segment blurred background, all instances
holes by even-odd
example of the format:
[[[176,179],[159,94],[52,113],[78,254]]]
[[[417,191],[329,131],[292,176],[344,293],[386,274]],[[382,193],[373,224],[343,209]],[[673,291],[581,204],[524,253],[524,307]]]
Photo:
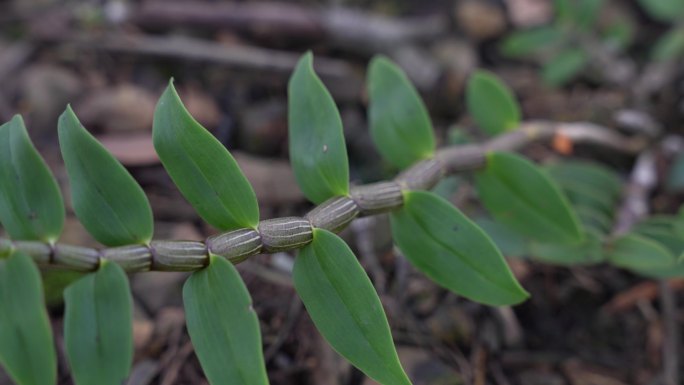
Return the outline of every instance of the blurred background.
[[[654,213],[674,213],[684,197],[683,117],[684,69],[684,2],[680,0],[453,0],[207,1],[182,0],[98,1],[4,0],[0,2],[0,119],[4,122],[19,112],[25,118],[30,135],[57,177],[69,203],[68,184],[57,141],[56,119],[69,102],[83,123],[127,167],[147,192],[155,214],[155,239],[202,240],[215,233],[185,201],[163,169],[152,147],[151,133],[153,112],[158,98],[172,76],[188,111],[228,147],[255,188],[263,219],[304,214],[310,207],[297,187],[287,159],[287,81],[297,59],[308,49],[315,53],[315,68],[337,102],[344,124],[353,183],[360,184],[392,178],[396,171],[381,161],[367,133],[365,68],[372,55],[386,54],[405,70],[427,103],[441,146],[480,141],[486,138],[474,128],[464,106],[464,86],[475,68],[487,68],[506,81],[520,100],[525,119],[596,123],[629,134],[642,133],[667,139],[657,152],[651,172],[658,182],[646,202]],[[683,314],[677,307],[684,281],[675,277],[668,282],[676,307],[662,312],[657,283],[605,265],[557,267],[528,258],[534,251],[518,251],[514,240],[498,237],[518,279],[533,297],[515,308],[493,308],[469,302],[437,287],[417,272],[393,249],[386,216],[357,219],[343,234],[366,267],[385,305],[402,361],[416,385],[587,385],[672,384],[672,374],[663,373],[663,342],[680,336],[663,325],[681,322]],[[315,329],[293,289],[290,276],[293,254],[259,255],[237,266],[250,290],[260,321],[271,384],[374,385],[332,351]],[[146,273],[131,276],[135,307],[135,364],[128,384],[206,384],[185,328],[181,292],[186,273]],[[568,148],[557,143],[528,145],[525,154],[542,163],[576,157],[598,161],[628,186],[635,157],[599,147],[579,146]],[[487,222],[467,178],[449,178],[436,189],[481,223]],[[62,345],[61,282],[51,280],[47,293],[57,344]],[[60,242],[98,247],[67,208],[69,216]],[[72,383],[60,345],[60,384]],[[0,371],[0,384],[11,383]],[[682,362],[676,351],[670,361]]]

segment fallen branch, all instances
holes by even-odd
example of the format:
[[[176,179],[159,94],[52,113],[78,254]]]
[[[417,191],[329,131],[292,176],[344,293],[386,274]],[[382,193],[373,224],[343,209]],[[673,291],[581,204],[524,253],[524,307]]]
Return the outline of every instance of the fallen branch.
[[[291,73],[300,57],[299,53],[236,44],[232,45],[221,44],[201,39],[179,36],[158,36],[134,34],[110,33],[99,36],[88,34],[74,34],[50,36],[35,36],[42,41],[57,44],[69,49],[100,51],[193,61],[207,62],[228,67],[242,72],[255,73],[263,77],[263,73],[274,74],[286,79]],[[316,72],[327,83],[334,96],[347,100],[357,100],[361,90],[363,80],[358,75],[353,66],[342,60],[317,56],[315,63]]]
[[[174,28],[180,26],[216,30],[229,29],[259,37],[282,41],[303,40],[307,42],[318,41],[334,48],[371,55],[380,52],[388,52],[398,46],[424,41],[430,41],[447,32],[449,20],[444,16],[397,19],[339,7],[321,8],[317,9],[294,4],[266,2],[232,2],[153,1],[144,3],[140,8],[131,10],[130,20],[139,26],[147,28]]]

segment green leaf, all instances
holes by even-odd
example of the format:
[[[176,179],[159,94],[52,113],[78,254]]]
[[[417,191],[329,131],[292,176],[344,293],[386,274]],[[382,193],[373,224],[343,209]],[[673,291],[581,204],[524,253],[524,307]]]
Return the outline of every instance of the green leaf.
[[[491,135],[496,135],[516,128],[520,125],[521,113],[517,101],[509,88],[493,74],[487,71],[477,70],[469,79],[466,90],[466,101],[468,110],[472,117],[485,132]]]
[[[684,53],[684,30],[683,26],[678,28],[674,28],[658,39],[651,53],[652,60],[659,61],[666,61],[680,58]]]
[[[611,215],[613,214],[616,201],[607,194],[603,193],[603,194],[596,193],[594,189],[586,188],[580,185],[573,185],[571,186],[562,186],[561,189],[575,207],[586,207],[598,211],[607,215]]]
[[[684,239],[672,231],[659,230],[655,229],[636,229],[635,232],[647,238],[655,241],[670,251],[675,256],[680,256],[684,251]]]
[[[305,196],[311,201],[317,204],[336,196],[345,196],[349,194],[349,167],[342,123],[338,110],[332,97],[313,69],[313,55],[309,51],[299,61],[289,81],[288,94],[289,152],[293,170],[297,181]]]
[[[666,216],[662,215],[649,218],[641,222],[634,227],[633,232],[655,241],[669,250],[674,256],[678,256],[684,253],[684,237],[681,233],[682,220],[676,216]]]
[[[680,216],[677,216],[678,220],[674,226],[674,231],[676,235],[684,239],[684,218]]]
[[[509,227],[488,217],[475,218],[475,223],[491,238],[503,255],[510,257],[521,257],[528,253],[528,245],[526,239],[521,235]]]
[[[657,279],[665,279],[679,277],[684,277],[684,263],[680,261],[673,265],[664,267],[640,269],[638,272],[641,275],[652,278]]]
[[[601,262],[604,258],[601,238],[595,233],[591,232],[587,232],[585,236],[584,241],[578,244],[569,245],[550,243],[530,242],[530,253],[534,259],[549,263],[558,265],[573,266],[580,264],[593,264]]]
[[[58,128],[60,146],[70,182],[73,207],[77,217],[92,236],[104,245],[115,246],[140,243],[145,244],[151,240],[153,232],[153,220],[151,207],[142,189],[129,173],[81,124],[69,105],[59,119]]]
[[[628,234],[617,239],[611,244],[607,254],[608,261],[617,266],[637,272],[663,268],[674,267],[677,262],[675,256],[668,250],[657,242],[636,234]]]
[[[674,22],[680,19],[684,14],[684,0],[638,0],[640,4],[650,16],[657,20],[667,22]]]
[[[185,309],[187,328],[200,363],[211,385],[228,384],[268,385],[263,355],[259,323],[248,291],[234,266],[224,258],[212,255],[209,266],[192,274],[183,287],[183,300]]]
[[[369,96],[369,120],[371,136],[382,157],[396,167],[403,169],[420,160],[430,158],[435,154],[435,140],[431,121],[426,107],[417,91],[401,68],[384,56],[375,56],[370,62],[367,81]]]
[[[19,385],[48,385],[55,384],[57,367],[51,327],[44,304],[39,271],[29,256],[16,251],[9,259],[0,260],[0,363],[12,379]]]
[[[61,194],[58,186],[47,166],[31,142],[21,117],[17,114],[11,121],[0,126],[0,221],[11,238],[19,240],[39,240],[47,242],[54,242],[61,233],[64,221],[64,207]]]
[[[570,206],[567,199],[553,181],[546,176],[535,164],[520,156],[508,153],[493,152],[488,154],[486,167],[475,174],[475,179],[477,190],[483,203],[496,219],[525,235],[541,242],[575,243],[583,240],[583,234],[578,218]]]
[[[64,292],[65,302],[64,334],[66,353],[76,385],[120,385],[128,376],[133,359],[132,300],[127,276],[121,267],[115,263],[103,259],[100,268],[97,272],[89,274],[69,286]]]
[[[544,82],[551,86],[556,87],[562,86],[574,78],[586,67],[589,62],[589,57],[582,49],[569,49],[561,52],[543,66],[542,75]]]
[[[545,169],[552,178],[562,187],[571,187],[576,186],[583,189],[593,191],[594,194],[610,196],[613,200],[621,196],[622,186],[622,182],[613,171],[597,163],[576,160],[572,161],[566,161],[546,166]]]
[[[296,289],[317,328],[335,350],[371,378],[384,385],[410,385],[411,383],[401,366],[393,343],[388,322],[379,299],[367,275],[346,243],[334,234],[322,229],[314,229],[314,241],[302,248],[295,261],[293,276]]]
[[[682,217],[677,215],[653,215],[636,224],[634,228],[637,230],[645,229],[664,230],[670,231],[676,229],[678,224]]]
[[[575,211],[582,224],[588,229],[592,229],[602,235],[608,233],[612,227],[612,220],[610,216],[614,213],[607,214],[590,207],[582,206],[575,206]]]
[[[529,296],[515,279],[501,254],[491,239],[476,225],[447,201],[433,193],[418,191],[404,192],[404,206],[391,214],[391,227],[394,240],[403,253],[415,267],[440,285],[456,293],[475,301],[495,306],[515,304],[524,300]]]
[[[502,43],[500,49],[504,55],[514,58],[520,58],[535,54],[541,51],[557,45],[565,40],[565,35],[562,30],[554,26],[545,26],[527,30],[515,31],[508,35]]]
[[[256,228],[259,220],[259,212],[255,193],[234,159],[222,144],[195,120],[184,107],[171,81],[167,88],[160,98],[155,111],[153,127],[153,136],[154,146],[165,168],[181,192],[203,219],[213,226],[224,231],[242,228]]]

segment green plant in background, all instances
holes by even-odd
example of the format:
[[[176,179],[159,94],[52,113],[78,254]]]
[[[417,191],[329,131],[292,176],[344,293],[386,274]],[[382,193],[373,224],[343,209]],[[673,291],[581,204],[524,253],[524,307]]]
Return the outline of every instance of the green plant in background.
[[[608,238],[613,227],[613,218],[622,189],[622,182],[610,169],[592,162],[574,160],[559,162],[547,165],[543,170],[555,183],[568,199],[580,223],[580,227],[584,237],[581,242],[573,244],[561,244],[534,240],[523,236],[512,227],[485,217],[476,219],[493,237],[506,255],[519,257],[526,256],[548,263],[562,265],[590,264],[604,261],[604,244]]]
[[[507,57],[518,59],[530,59],[542,65],[542,79],[551,86],[561,86],[576,78],[591,67],[597,55],[616,54],[627,48],[631,42],[633,35],[632,26],[625,20],[617,18],[605,26],[597,25],[598,17],[604,5],[605,0],[554,0],[554,21],[550,24],[513,32],[501,42],[500,51]]]
[[[0,221],[12,240],[0,240],[0,362],[13,379],[21,385],[47,385],[56,383],[56,361],[51,332],[43,302],[38,266],[51,265],[86,273],[65,290],[65,341],[67,358],[76,385],[118,384],[129,375],[132,358],[132,302],[126,271],[194,271],[182,288],[187,327],[198,358],[210,384],[268,384],[258,322],[249,293],[234,265],[255,254],[298,249],[293,272],[294,286],[318,330],[338,353],[375,381],[387,385],[411,383],[398,358],[387,317],[370,280],[347,244],[335,234],[358,216],[390,212],[392,234],[399,249],[412,265],[445,289],[480,303],[497,306],[521,303],[529,296],[514,277],[489,232],[505,251],[514,240],[521,255],[531,253],[558,264],[605,261],[605,253],[614,264],[654,275],[667,266],[677,266],[682,236],[681,216],[641,226],[634,233],[614,242],[607,234],[621,183],[602,167],[583,163],[563,163],[543,168],[519,155],[484,146],[464,151],[438,150],[427,108],[401,69],[384,56],[373,59],[368,72],[370,134],[384,159],[403,172],[393,181],[350,187],[348,164],[341,119],[333,99],[313,69],[313,57],[309,52],[300,59],[289,82],[290,161],[304,196],[318,205],[304,217],[259,220],[258,204],[253,189],[226,148],[188,114],[171,82],[157,104],[153,128],[154,146],[164,166],[178,188],[205,221],[223,232],[202,242],[153,240],[152,210],[141,188],[119,162],[85,130],[69,106],[59,120],[59,139],[70,182],[74,211],[85,228],[107,248],[99,250],[57,243],[64,221],[64,208],[57,184],[31,143],[19,116],[0,127]],[[516,132],[522,114],[511,91],[492,74],[479,71],[472,76],[466,93],[471,114],[483,131],[492,136],[531,136],[531,132]],[[447,174],[471,171],[479,198],[494,220],[474,221],[430,189]],[[658,249],[658,258],[644,258],[644,253]]]
[[[640,5],[652,18],[660,22],[672,24],[671,28],[662,36],[658,40],[653,47],[651,51],[651,59],[655,61],[667,61],[681,58],[684,54],[684,1],[680,0],[639,0]]]
[[[536,172],[527,171],[523,174],[518,171],[534,165],[514,154],[490,154],[487,168],[475,174],[475,183],[482,201],[496,220],[485,217],[476,218],[476,222],[491,235],[505,255],[520,257],[527,256],[543,262],[560,265],[592,264],[606,262],[651,278],[666,278],[684,275],[684,210],[678,215],[658,215],[646,218],[629,233],[616,237],[611,234],[615,214],[623,188],[621,180],[611,169],[593,162],[576,160],[553,163]],[[520,111],[509,89],[494,76],[479,70],[469,80],[466,97],[470,114],[484,133],[496,134],[519,124]],[[681,177],[680,155],[675,160],[668,182],[671,189],[676,189]],[[498,187],[493,181],[482,187],[483,177],[498,174],[500,179]],[[539,220],[543,214],[551,214],[546,221]],[[558,197],[562,201],[555,203],[548,197]],[[499,132],[493,132],[491,127],[499,127]],[[564,209],[569,202],[573,210]],[[483,108],[487,101],[491,109]]]
[[[684,211],[678,215],[657,215],[645,219],[628,234],[616,237],[611,234],[615,214],[623,188],[620,178],[610,169],[594,162],[575,160],[552,163],[539,170],[521,172],[526,168],[537,168],[526,160],[514,154],[490,154],[487,168],[475,174],[475,184],[482,202],[489,210],[495,220],[485,217],[476,218],[476,222],[491,236],[506,256],[529,257],[549,264],[564,265],[591,264],[606,262],[648,277],[664,278],[684,275]],[[490,73],[478,71],[469,79],[466,96],[469,112],[483,132],[496,135],[519,124],[520,114],[516,100],[504,84]],[[668,182],[674,186],[679,182],[678,160],[676,160]],[[487,176],[499,174],[499,186],[494,182],[482,185]],[[545,221],[541,219],[544,214],[549,215]],[[556,202],[550,197],[558,197],[560,201]],[[499,131],[493,132],[492,127],[498,127]],[[568,203],[573,209],[566,210]]]

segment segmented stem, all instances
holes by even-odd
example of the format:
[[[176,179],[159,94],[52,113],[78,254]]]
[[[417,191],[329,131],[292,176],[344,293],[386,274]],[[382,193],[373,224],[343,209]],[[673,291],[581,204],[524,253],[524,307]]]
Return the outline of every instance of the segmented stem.
[[[473,144],[446,147],[438,151],[433,158],[421,161],[399,174],[394,180],[353,187],[349,197],[334,197],[314,208],[302,218],[296,217],[272,219],[261,221],[256,229],[239,229],[210,237],[205,242],[185,241],[154,241],[147,245],[131,245],[111,248],[99,249],[59,244],[55,245],[34,241],[12,241],[0,238],[0,256],[8,254],[16,249],[30,255],[38,264],[79,271],[89,271],[97,269],[101,259],[112,260],[128,272],[155,271],[192,271],[200,269],[208,264],[210,254],[224,257],[236,264],[246,260],[251,255],[298,249],[312,241],[314,228],[321,228],[335,232],[339,232],[358,216],[375,215],[397,209],[403,205],[402,190],[429,190],[447,175],[480,169],[486,166],[486,154],[490,151],[516,151],[534,141],[544,141],[560,136],[575,143],[592,143],[628,153],[637,153],[646,147],[649,141],[640,137],[625,137],[606,128],[586,123],[526,122],[516,130],[499,136],[479,145]]]

